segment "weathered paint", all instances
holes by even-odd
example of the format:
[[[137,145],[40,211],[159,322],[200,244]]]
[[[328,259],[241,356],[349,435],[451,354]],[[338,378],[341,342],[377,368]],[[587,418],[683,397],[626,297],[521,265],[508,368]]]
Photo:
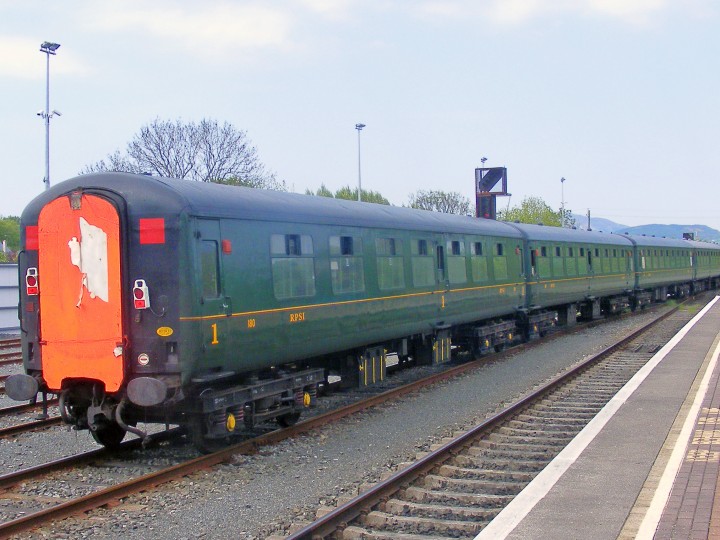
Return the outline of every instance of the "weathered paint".
[[[122,333],[120,276],[120,230],[117,210],[107,201],[95,195],[82,195],[80,209],[72,209],[68,197],[60,197],[46,205],[40,213],[38,225],[41,329],[41,346],[43,374],[50,390],[60,390],[64,379],[79,378],[101,381],[109,392],[117,391],[123,382],[123,358],[121,353]]]

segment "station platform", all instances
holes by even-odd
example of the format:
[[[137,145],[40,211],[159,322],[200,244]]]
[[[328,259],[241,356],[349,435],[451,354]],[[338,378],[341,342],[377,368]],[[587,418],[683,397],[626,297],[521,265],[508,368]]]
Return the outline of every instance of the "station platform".
[[[720,297],[715,297],[638,372],[578,436],[478,535],[477,539],[569,539],[613,540],[618,539],[720,539],[720,372]]]

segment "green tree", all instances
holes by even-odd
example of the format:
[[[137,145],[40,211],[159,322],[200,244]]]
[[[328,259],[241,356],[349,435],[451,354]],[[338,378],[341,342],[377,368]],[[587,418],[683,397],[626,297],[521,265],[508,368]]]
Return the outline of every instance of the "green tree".
[[[318,188],[316,192],[311,191],[310,189],[306,189],[305,194],[310,195],[321,196],[325,197],[334,198],[334,194],[326,187],[324,183]]]
[[[457,192],[446,192],[438,190],[430,190],[428,191],[420,190],[409,196],[409,206],[412,208],[428,210],[445,213],[464,215],[470,214],[470,200]]]
[[[315,192],[309,189],[306,190],[305,194],[335,198],[340,199],[357,201],[358,197],[357,196],[358,192],[357,188],[353,189],[348,186],[345,186],[337,190],[334,195],[323,183],[320,188]],[[378,192],[365,190],[362,190],[362,201],[379,204],[390,205],[390,202]]]
[[[274,173],[267,171],[245,131],[239,130],[227,122],[220,124],[214,120],[203,119],[198,123],[155,119],[150,124],[144,125],[128,144],[124,153],[117,150],[105,159],[86,167],[81,173],[116,171],[138,173],[150,173],[166,177],[280,190],[286,190],[285,183],[277,179]]]
[[[558,227],[562,226],[561,219],[561,213],[555,210],[539,197],[531,197],[524,198],[520,205],[499,213],[498,220],[534,224],[542,223],[547,226],[554,226]],[[566,209],[566,214],[565,227],[572,227],[575,223],[571,211]]]
[[[0,245],[4,240],[6,250],[4,253],[0,248],[0,262],[15,262],[17,253],[20,247],[20,219],[16,216],[10,216],[6,217],[0,217]]]
[[[378,192],[365,190],[363,189],[361,193],[361,199],[363,202],[367,202],[386,205],[390,205],[389,201]],[[335,192],[335,198],[349,200],[358,200],[358,188],[353,189],[348,186],[344,186]]]

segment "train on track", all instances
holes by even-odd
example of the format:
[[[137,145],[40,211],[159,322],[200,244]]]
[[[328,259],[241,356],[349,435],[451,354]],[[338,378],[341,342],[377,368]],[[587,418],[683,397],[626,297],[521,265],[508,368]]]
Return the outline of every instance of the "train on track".
[[[116,447],[128,431],[144,436],[137,422],[174,423],[185,426],[200,449],[226,440],[239,429],[270,420],[292,425],[333,373],[347,386],[372,385],[385,378],[387,354],[396,353],[401,362],[438,363],[449,361],[451,345],[479,355],[519,340],[538,338],[557,324],[573,324],[578,314],[591,319],[716,287],[720,280],[720,246],[711,243],[517,224],[367,203],[121,173],[82,175],[54,186],[32,201],[21,216],[20,314],[24,372],[6,380],[7,395],[17,400],[36,400],[39,394],[59,394],[62,419],[80,429],[89,429],[99,444]]]

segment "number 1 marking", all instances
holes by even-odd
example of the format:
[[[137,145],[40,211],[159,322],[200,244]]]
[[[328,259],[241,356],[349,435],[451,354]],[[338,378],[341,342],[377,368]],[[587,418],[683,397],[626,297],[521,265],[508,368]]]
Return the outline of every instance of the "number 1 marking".
[[[216,323],[215,323],[211,325],[213,336],[211,343],[212,345],[216,345],[219,344],[218,338],[217,325]]]

